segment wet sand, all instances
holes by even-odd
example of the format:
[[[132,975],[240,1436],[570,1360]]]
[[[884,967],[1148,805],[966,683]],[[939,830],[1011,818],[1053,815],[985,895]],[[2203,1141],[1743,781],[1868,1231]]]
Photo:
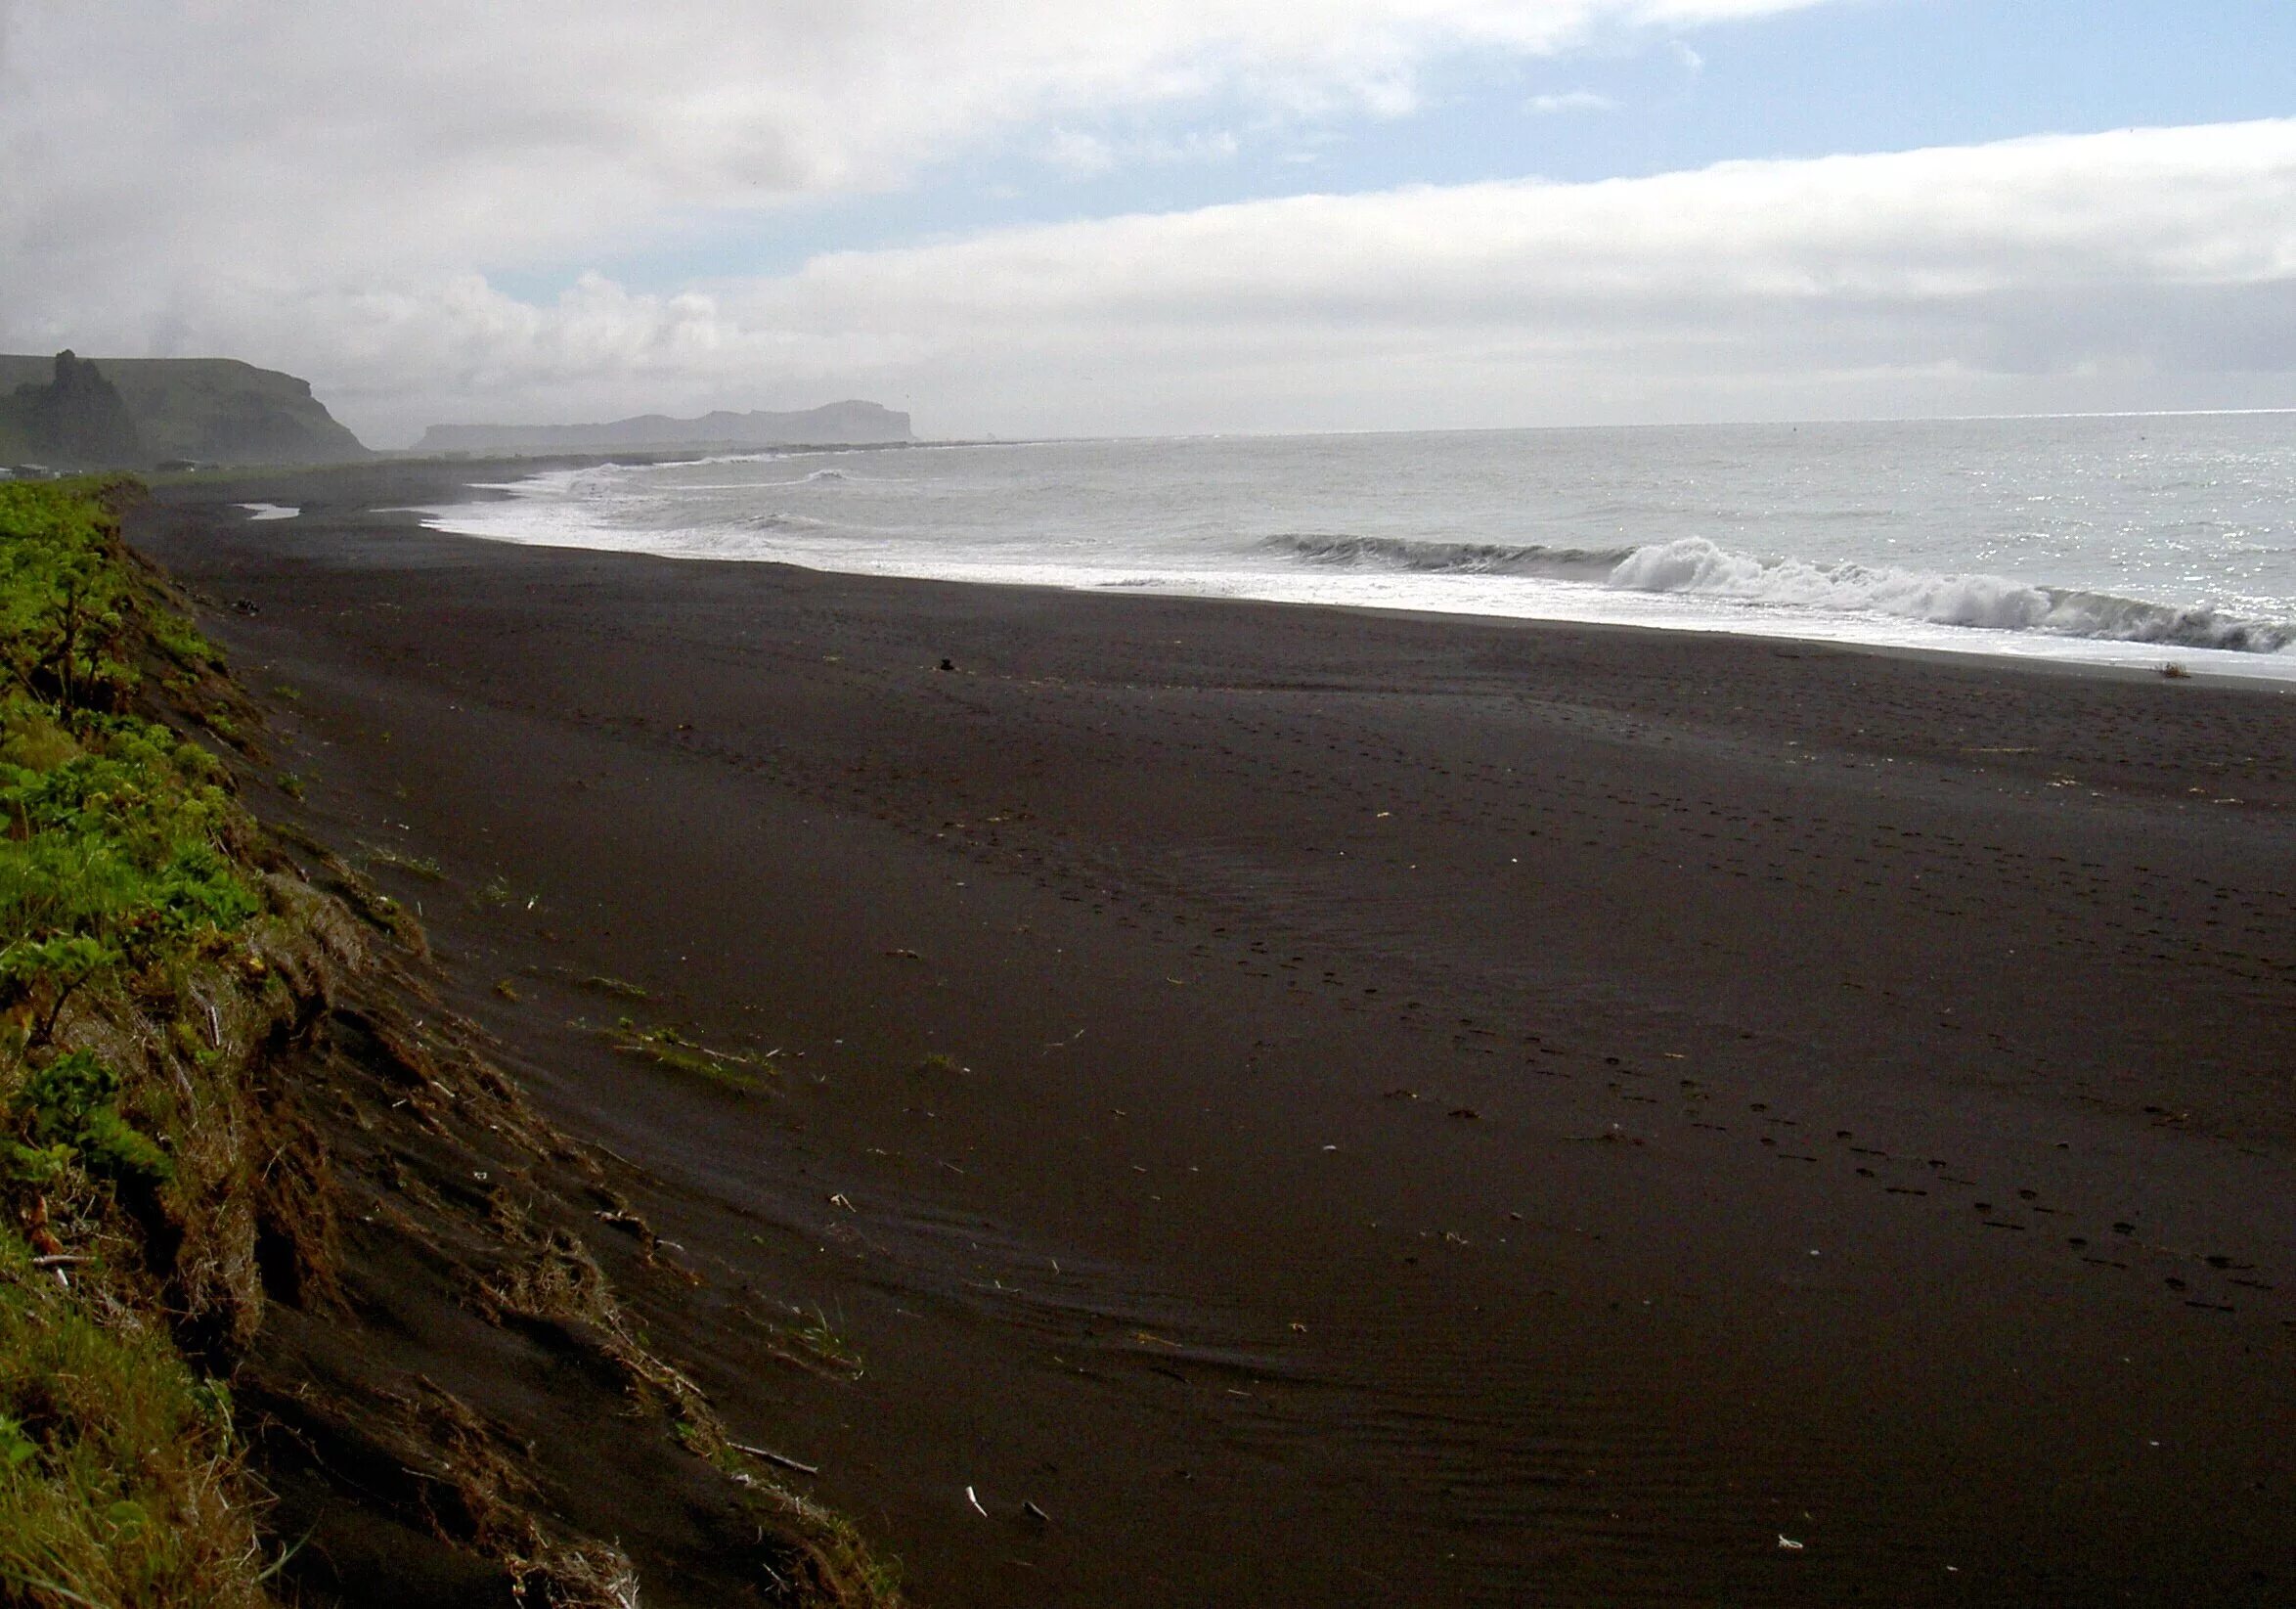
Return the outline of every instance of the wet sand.
[[[454,1003],[485,1024],[550,1115],[628,1159],[644,1209],[694,1274],[628,1293],[744,1437],[821,1467],[807,1488],[857,1520],[928,1604],[2285,1602],[2296,1589],[2296,697],[2269,691],[1703,637],[905,582],[486,544],[425,533],[380,508],[444,499],[482,470],[389,466],[172,490],[130,521],[131,539],[215,604],[208,623],[275,712],[302,801],[273,797],[423,908]],[[596,1029],[622,1018],[766,1058],[767,1088],[748,1094],[621,1051]],[[300,518],[248,522],[252,501],[301,507]]]

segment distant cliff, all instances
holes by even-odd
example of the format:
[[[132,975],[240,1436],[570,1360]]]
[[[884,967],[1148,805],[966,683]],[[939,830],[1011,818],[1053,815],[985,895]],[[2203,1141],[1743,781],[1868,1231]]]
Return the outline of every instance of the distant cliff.
[[[66,380],[66,353],[59,358],[0,355],[0,458],[57,463],[59,467],[142,467],[173,460],[230,464],[325,463],[367,458],[369,451],[313,397],[307,380],[228,359],[74,359]],[[124,404],[127,434],[96,419],[105,406],[90,380]],[[52,427],[65,421],[78,433],[66,442]]]
[[[691,420],[648,415],[604,424],[552,425],[435,425],[417,443],[415,451],[526,454],[591,451],[737,448],[800,445],[903,443],[912,440],[909,416],[866,401],[846,401],[799,412],[715,412]]]

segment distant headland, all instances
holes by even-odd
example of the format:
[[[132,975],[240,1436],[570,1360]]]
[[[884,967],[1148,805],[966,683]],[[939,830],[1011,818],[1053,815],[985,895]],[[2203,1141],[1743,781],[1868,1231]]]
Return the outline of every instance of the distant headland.
[[[0,355],[0,464],[27,462],[64,469],[140,469],[194,464],[272,465],[342,462],[370,458],[368,449],[312,395],[308,380],[231,359],[194,358],[86,360],[67,350],[53,356]]]
[[[848,400],[798,412],[713,412],[690,420],[648,414],[603,424],[553,425],[432,425],[414,448],[415,453],[537,454],[591,451],[734,448],[784,446],[904,443],[913,441],[909,416],[872,402]]]
[[[67,349],[53,356],[0,355],[0,473],[345,463],[376,457],[320,402],[306,380],[225,358],[84,359]],[[434,424],[410,451],[415,456],[742,450],[768,447],[904,444],[914,441],[909,415],[868,401],[847,400],[800,411],[713,412],[693,419],[652,414],[598,424],[557,425]]]

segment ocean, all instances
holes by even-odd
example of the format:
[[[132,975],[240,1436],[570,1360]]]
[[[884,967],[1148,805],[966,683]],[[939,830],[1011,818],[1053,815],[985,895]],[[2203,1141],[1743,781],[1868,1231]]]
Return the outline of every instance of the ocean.
[[[508,541],[905,576],[1636,625],[2105,663],[2296,681],[2296,414],[2269,413],[1025,442],[799,452],[545,471],[508,486],[506,498],[422,511],[433,527]]]

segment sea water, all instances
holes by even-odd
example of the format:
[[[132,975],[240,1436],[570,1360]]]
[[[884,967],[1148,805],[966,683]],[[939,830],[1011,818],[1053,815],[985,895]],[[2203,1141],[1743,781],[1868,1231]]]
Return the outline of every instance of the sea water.
[[[892,575],[1639,625],[2155,666],[2296,681],[2296,413],[1053,441],[801,452],[546,471],[505,487],[502,499],[424,511],[434,527],[503,540]]]

